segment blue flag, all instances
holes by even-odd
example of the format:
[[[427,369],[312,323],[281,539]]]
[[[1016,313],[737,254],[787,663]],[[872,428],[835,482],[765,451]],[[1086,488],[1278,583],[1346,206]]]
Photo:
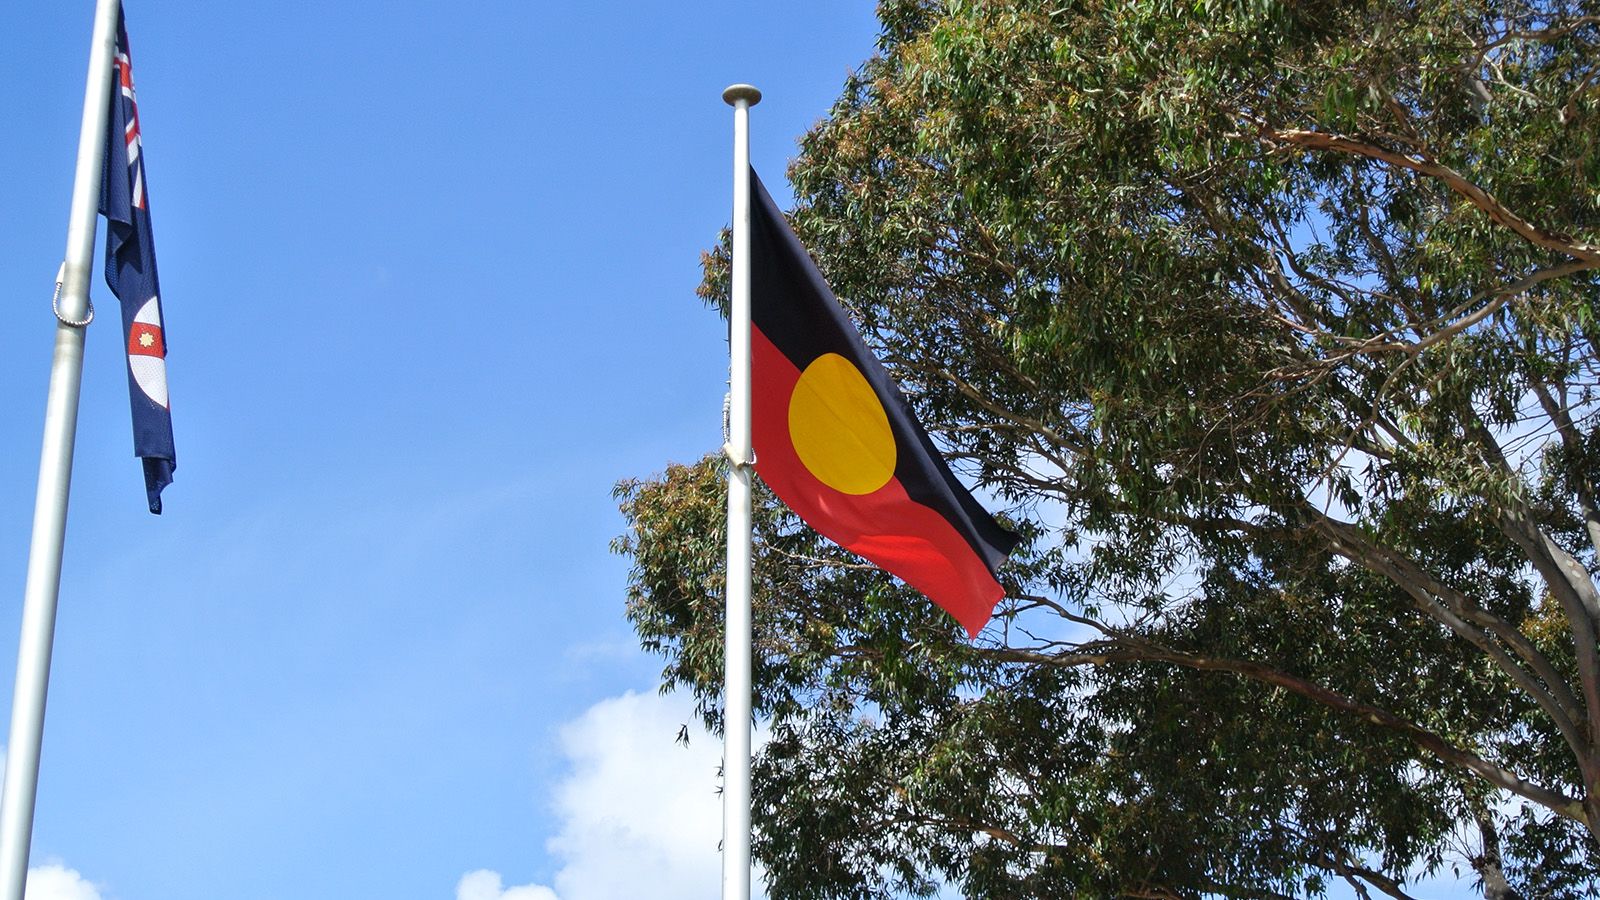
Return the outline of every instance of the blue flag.
[[[143,461],[150,512],[160,514],[162,489],[171,482],[176,465],[165,364],[166,346],[142,152],[139,120],[125,23],[120,9],[100,211],[108,218],[105,277],[110,288],[120,301],[126,341],[135,454]]]

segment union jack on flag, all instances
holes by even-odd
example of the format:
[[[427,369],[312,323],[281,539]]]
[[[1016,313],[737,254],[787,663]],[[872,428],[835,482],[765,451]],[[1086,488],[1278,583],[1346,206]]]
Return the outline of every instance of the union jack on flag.
[[[176,465],[165,365],[166,345],[150,219],[138,111],[124,17],[120,8],[118,26],[100,210],[107,218],[105,279],[121,305],[127,353],[135,455],[142,457],[150,512],[161,513],[161,492],[171,481]]]

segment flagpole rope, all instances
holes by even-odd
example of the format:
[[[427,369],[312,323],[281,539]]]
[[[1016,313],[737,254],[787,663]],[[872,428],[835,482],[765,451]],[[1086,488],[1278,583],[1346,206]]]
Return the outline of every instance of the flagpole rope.
[[[86,298],[87,306],[86,317],[80,321],[76,321],[66,318],[62,313],[59,306],[59,300],[63,286],[65,263],[62,264],[62,272],[58,272],[52,300],[52,309],[55,317],[61,324],[74,328],[85,328],[93,321],[95,313],[92,298]]]

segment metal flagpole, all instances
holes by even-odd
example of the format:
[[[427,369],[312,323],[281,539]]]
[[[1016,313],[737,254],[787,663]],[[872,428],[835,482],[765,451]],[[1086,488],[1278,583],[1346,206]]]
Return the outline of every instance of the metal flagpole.
[[[43,723],[58,596],[82,370],[85,327],[92,317],[89,292],[103,165],[120,0],[97,0],[67,239],[66,257],[58,281],[55,311],[58,322],[48,393],[33,527],[25,586],[19,651],[0,813],[0,900],[21,900],[24,894],[36,796]]]
[[[750,214],[749,109],[762,98],[755,86],[736,84],[724,89],[723,99],[734,108],[732,256],[730,320],[730,374],[729,437],[723,449],[729,460],[725,640],[723,833],[722,900],[750,900],[751,794],[751,584],[752,580],[751,463],[751,325],[749,236]]]

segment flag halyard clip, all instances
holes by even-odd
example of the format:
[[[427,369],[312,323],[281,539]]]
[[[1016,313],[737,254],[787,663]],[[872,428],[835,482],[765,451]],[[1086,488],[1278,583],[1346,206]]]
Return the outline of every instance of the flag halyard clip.
[[[62,313],[59,306],[59,301],[64,281],[66,264],[64,261],[58,269],[52,301],[52,308],[55,318],[63,325],[74,328],[85,328],[93,321],[95,313],[92,298],[86,298],[87,310],[85,318],[77,321],[66,318]]]
[[[755,452],[752,448],[747,459],[741,459],[731,442],[725,442],[721,449],[723,454],[735,468],[746,469],[755,467],[757,461]]]
[[[750,449],[748,459],[741,459],[731,440],[731,413],[732,401],[731,392],[724,396],[722,425],[723,429],[724,443],[721,449],[722,453],[734,468],[739,469],[753,468],[756,463],[756,455],[753,447]]]

